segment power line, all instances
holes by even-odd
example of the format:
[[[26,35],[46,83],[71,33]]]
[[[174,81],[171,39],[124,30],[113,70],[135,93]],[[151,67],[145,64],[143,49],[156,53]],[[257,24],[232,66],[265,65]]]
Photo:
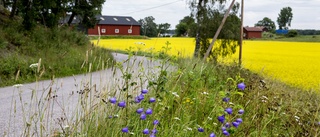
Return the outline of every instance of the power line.
[[[183,0],[179,0],[172,2],[157,6],[153,7],[140,10],[130,12],[122,14],[120,15],[125,15],[134,13],[139,12],[145,11],[157,8],[165,6],[170,5],[174,3],[176,3],[180,1],[181,1]]]

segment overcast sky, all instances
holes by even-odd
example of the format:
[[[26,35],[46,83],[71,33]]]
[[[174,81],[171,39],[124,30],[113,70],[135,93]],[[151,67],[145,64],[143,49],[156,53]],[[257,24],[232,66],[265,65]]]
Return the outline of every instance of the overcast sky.
[[[276,23],[277,29],[278,27],[277,22],[276,22],[278,15],[283,7],[291,7],[293,11],[293,18],[290,29],[316,29],[320,30],[320,0],[245,0],[244,9],[244,26],[252,26],[260,20],[261,20],[265,17],[268,17]],[[171,24],[171,29],[174,29],[175,27],[184,16],[190,15],[190,10],[187,2],[188,0],[107,0],[103,6],[102,15],[131,16],[138,21],[138,20],[148,16],[154,16],[156,24],[163,23],[167,23]],[[241,0],[236,0],[237,2],[241,3]],[[232,0],[228,0],[230,4]]]

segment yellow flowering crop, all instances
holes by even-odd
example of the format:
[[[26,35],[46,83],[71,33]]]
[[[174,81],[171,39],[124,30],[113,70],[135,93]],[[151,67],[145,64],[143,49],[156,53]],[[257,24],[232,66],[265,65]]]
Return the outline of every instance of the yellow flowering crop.
[[[192,57],[194,50],[194,46],[195,40],[192,38],[153,38],[151,39],[104,39],[99,41],[99,46],[114,50],[125,50],[130,48],[131,47],[133,51],[138,51],[138,50],[146,52],[152,52],[159,51],[165,46],[167,41],[171,43],[170,45],[169,45],[171,49],[168,52],[169,55],[173,55],[185,57]],[[98,40],[92,40],[93,43],[96,44]]]
[[[243,46],[243,63],[244,67],[263,75],[271,78],[275,78],[288,84],[306,89],[320,90],[320,43],[289,42],[263,41],[244,41]],[[149,52],[155,52],[161,50],[167,41],[171,43],[169,46],[171,48],[168,54],[185,57],[192,57],[193,55],[195,42],[194,38],[154,38],[152,39],[112,39],[100,40],[99,45],[106,48],[116,50],[126,50],[130,47],[134,50],[139,50]],[[232,58],[237,60],[238,54],[237,53]],[[96,44],[96,40],[91,41]]]

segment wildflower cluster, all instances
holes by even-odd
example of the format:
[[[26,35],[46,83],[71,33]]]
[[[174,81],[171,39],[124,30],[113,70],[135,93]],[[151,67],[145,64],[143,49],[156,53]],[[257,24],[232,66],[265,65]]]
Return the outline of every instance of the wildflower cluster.
[[[135,113],[139,114],[140,120],[146,120],[148,115],[152,115],[153,113],[153,112],[152,108],[145,108],[141,107],[141,108],[136,109]],[[142,133],[146,135],[150,135],[150,137],[155,137],[158,130],[156,128],[159,123],[159,121],[154,119],[153,124],[154,125],[152,130],[150,130],[147,128],[143,129],[142,132]],[[149,92],[148,91],[147,89],[143,89],[141,92],[141,94],[135,97],[134,102],[138,104],[139,103],[143,103],[141,102],[145,99],[145,95]],[[120,101],[122,102],[118,102],[118,107],[122,108],[126,107],[126,105],[125,101]],[[128,126],[127,126],[123,128],[122,127],[121,132],[126,133],[130,133],[129,128]],[[117,101],[115,97],[109,99],[109,102],[113,104],[116,104]],[[153,103],[157,101],[156,100],[154,97],[150,97],[149,99],[149,103]]]
[[[229,106],[229,104],[234,104],[230,102],[230,97],[225,97],[221,100],[224,102],[228,104],[229,107],[226,107],[224,110],[224,114],[221,115],[217,117],[217,119],[222,125],[221,130],[223,135],[228,136],[234,132],[234,129],[238,128],[243,121],[242,118],[238,117],[245,113],[243,109],[239,109],[237,113],[234,113],[234,109],[233,108]],[[244,90],[245,88],[245,84],[243,83],[241,83],[237,85],[237,88],[240,90]],[[210,137],[216,137],[216,135],[213,131],[209,136]],[[198,128],[199,133],[200,132],[204,132],[204,129],[202,128]]]

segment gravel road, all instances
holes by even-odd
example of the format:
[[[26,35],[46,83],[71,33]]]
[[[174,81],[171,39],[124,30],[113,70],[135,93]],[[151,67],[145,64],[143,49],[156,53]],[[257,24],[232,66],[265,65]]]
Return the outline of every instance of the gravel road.
[[[33,83],[24,84],[20,87],[15,87],[13,86],[0,88],[0,132],[0,136],[24,136],[25,132],[28,132],[25,127],[29,124],[32,136],[50,136],[52,133],[50,125],[57,125],[58,119],[62,117],[70,118],[74,113],[74,108],[76,108],[79,101],[79,94],[87,88],[94,90],[93,94],[98,97],[102,94],[112,94],[109,96],[114,96],[115,91],[119,89],[123,83],[121,70],[114,68],[110,68],[105,70],[91,73],[61,78],[57,78],[52,81],[50,80],[41,81]],[[156,69],[160,64],[160,62],[141,57],[135,56],[128,60],[128,55],[113,53],[115,61],[122,62],[123,68],[130,68],[129,72],[135,75],[135,78],[141,77],[141,75],[157,75]],[[36,112],[48,112],[52,112],[47,120],[41,120],[50,124],[40,123],[40,117]],[[44,129],[49,129],[44,134],[40,134],[39,130],[39,126],[44,126]],[[145,80],[141,82],[145,87],[147,80]],[[33,116],[37,117],[32,120],[29,118]],[[45,108],[50,108],[50,110],[45,110]],[[141,66],[145,69],[140,70]],[[41,115],[46,113],[40,113]]]

